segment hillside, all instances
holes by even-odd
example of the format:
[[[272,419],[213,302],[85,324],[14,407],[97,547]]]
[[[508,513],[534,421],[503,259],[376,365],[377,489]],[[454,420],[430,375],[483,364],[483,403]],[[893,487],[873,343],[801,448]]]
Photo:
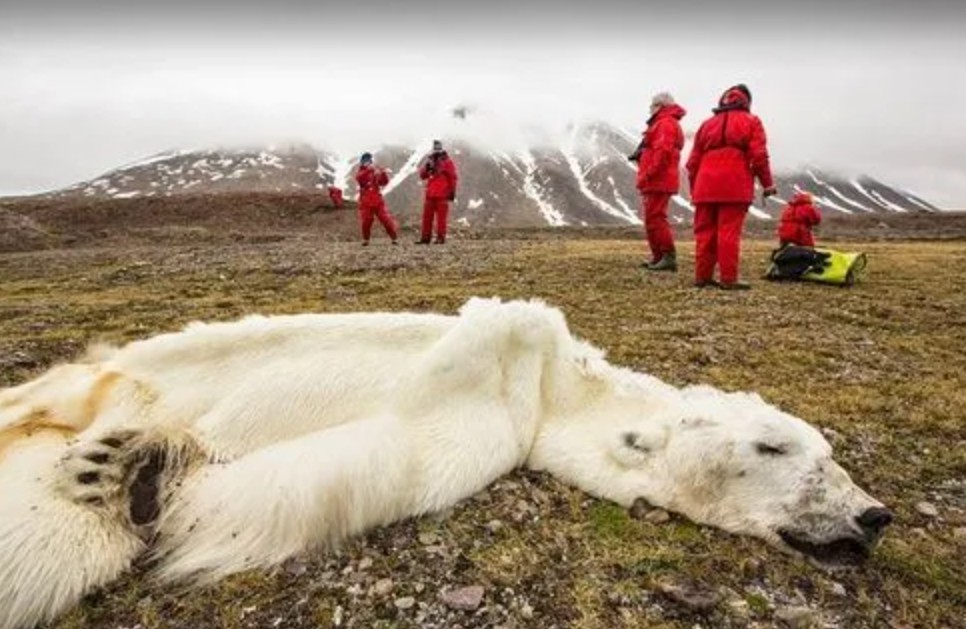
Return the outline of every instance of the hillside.
[[[456,141],[446,143],[460,171],[461,182],[452,220],[465,226],[502,226],[509,227],[638,225],[639,196],[634,186],[635,166],[625,158],[636,146],[637,136],[604,123],[572,126],[565,138],[554,145],[540,144],[508,151],[485,148],[482,142]],[[304,144],[281,147],[166,152],[116,169],[101,176],[46,195],[55,198],[84,199],[122,199],[234,193],[322,193],[331,184],[346,189],[350,198],[356,193],[351,176],[356,156],[342,156]],[[781,175],[781,167],[776,166],[779,195],[765,206],[752,208],[753,217],[770,218],[779,213],[784,200],[798,190],[813,192],[820,207],[829,215],[884,214],[937,211],[936,207],[921,198],[870,177],[845,178],[813,168]],[[394,173],[386,194],[391,209],[399,216],[411,216],[419,211],[422,190],[416,171],[425,151],[417,147],[387,146],[373,151],[377,161]],[[672,200],[671,215],[676,222],[688,222],[693,212],[686,189]]]

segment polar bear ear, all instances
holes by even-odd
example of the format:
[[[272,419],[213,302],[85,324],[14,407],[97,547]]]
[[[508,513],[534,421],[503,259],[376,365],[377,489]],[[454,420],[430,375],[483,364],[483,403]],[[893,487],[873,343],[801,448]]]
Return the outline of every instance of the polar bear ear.
[[[650,458],[664,448],[667,442],[667,433],[662,430],[650,430],[642,431],[635,429],[628,429],[617,433],[615,441],[611,446],[611,457],[624,467],[640,467],[647,463]]]

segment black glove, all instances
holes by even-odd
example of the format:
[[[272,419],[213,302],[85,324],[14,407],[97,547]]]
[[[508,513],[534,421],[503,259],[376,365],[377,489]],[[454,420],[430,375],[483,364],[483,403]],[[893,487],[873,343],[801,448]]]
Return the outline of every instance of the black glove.
[[[456,193],[454,192],[452,192],[449,197],[449,201],[451,202],[455,202],[456,198]]]

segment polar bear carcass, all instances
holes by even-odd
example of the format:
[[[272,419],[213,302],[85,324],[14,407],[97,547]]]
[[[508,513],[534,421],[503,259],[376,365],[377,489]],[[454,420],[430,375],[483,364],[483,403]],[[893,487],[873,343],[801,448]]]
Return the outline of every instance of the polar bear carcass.
[[[231,323],[197,324],[54,368],[38,379],[0,393],[0,629],[21,628],[52,618],[76,603],[83,594],[118,577],[143,553],[156,557],[161,578],[210,581],[241,570],[275,565],[291,556],[403,518],[445,509],[519,466],[545,471],[594,495],[628,506],[637,498],[731,532],[757,536],[787,550],[824,560],[861,559],[874,546],[892,515],[858,487],[832,459],[830,446],[816,429],[747,393],[728,393],[702,386],[681,389],[608,363],[600,351],[572,337],[561,312],[538,302],[506,302],[473,298],[456,315],[375,313],[250,317]]]

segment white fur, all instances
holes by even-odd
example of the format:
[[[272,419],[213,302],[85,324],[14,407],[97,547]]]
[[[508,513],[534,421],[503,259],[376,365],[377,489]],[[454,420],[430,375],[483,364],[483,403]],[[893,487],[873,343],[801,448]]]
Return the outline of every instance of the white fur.
[[[854,516],[877,503],[857,488],[832,460],[829,446],[817,431],[750,394],[727,394],[704,386],[680,390],[651,377],[609,365],[600,351],[573,338],[560,311],[539,303],[473,299],[455,316],[385,313],[251,317],[232,323],[198,324],[90,357],[86,363],[57,367],[33,382],[0,393],[0,629],[19,629],[56,617],[87,592],[113,580],[146,550],[160,559],[158,574],[165,579],[213,580],[244,569],[275,565],[291,556],[409,516],[441,510],[478,491],[518,466],[543,469],[593,494],[628,506],[638,496],[704,523],[780,543],[776,530],[794,525],[817,542],[855,533]],[[146,526],[135,526],[128,512],[132,482],[148,451],[167,452],[160,516]],[[761,441],[787,446],[786,457],[762,457],[754,448]],[[58,427],[24,435],[16,432],[29,416]]]

